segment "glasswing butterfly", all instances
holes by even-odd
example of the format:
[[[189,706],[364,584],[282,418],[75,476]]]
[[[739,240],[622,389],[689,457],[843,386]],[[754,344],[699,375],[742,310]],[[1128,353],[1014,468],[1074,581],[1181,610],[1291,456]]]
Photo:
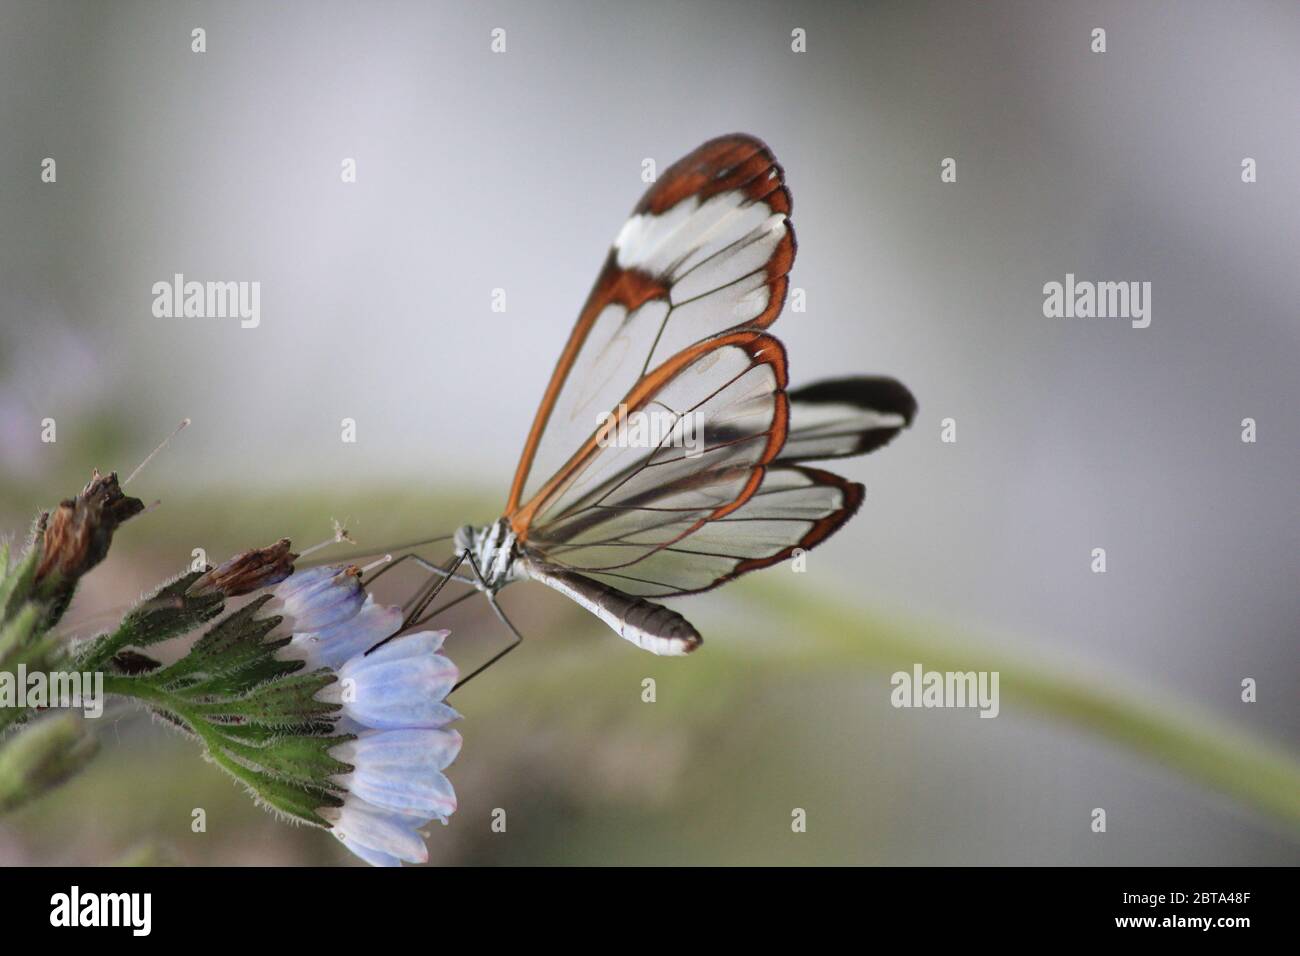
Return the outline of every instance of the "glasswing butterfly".
[[[750,571],[768,567],[823,542],[858,511],[864,487],[806,462],[864,454],[882,446],[913,421],[917,405],[907,388],[890,377],[854,377],[829,380],[787,391],[787,351],[767,330],[783,309],[796,247],[783,171],[766,145],[752,136],[737,134],[712,139],[673,165],[649,188],[621,229],[569,336],[532,422],[501,519],[483,528],[463,527],[454,536],[456,555],[446,568],[422,563],[441,580],[409,604],[408,625],[416,622],[446,580],[457,580],[481,590],[515,637],[514,647],[520,637],[494,600],[499,589],[516,580],[536,580],[568,596],[634,644],[656,654],[681,655],[701,645],[701,635],[683,616],[651,600],[707,591]],[[636,428],[649,414],[658,417],[659,429]],[[701,442],[684,441],[700,425]],[[473,576],[455,573],[468,560]],[[649,433],[650,440],[619,440]]]

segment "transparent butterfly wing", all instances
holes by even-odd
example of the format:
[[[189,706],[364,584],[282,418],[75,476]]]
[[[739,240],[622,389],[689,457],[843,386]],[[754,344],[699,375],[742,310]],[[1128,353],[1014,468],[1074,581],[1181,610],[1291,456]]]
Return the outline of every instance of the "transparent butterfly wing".
[[[512,484],[505,512],[514,519],[598,428],[600,422],[651,370],[704,341],[729,330],[766,327],[776,319],[784,303],[788,273],[795,256],[795,239],[788,217],[791,206],[780,168],[766,146],[751,136],[733,135],[711,140],[666,170],[644,196],[619,232],[560,357],[537,412]],[[513,521],[516,532],[526,533],[527,518]]]

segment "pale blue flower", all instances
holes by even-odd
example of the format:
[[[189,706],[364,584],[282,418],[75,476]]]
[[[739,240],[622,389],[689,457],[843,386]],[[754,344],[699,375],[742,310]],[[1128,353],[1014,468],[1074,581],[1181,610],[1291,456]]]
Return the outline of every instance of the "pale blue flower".
[[[296,633],[321,631],[350,620],[360,611],[368,597],[360,581],[360,571],[354,567],[336,565],[309,569],[292,575],[271,590],[275,599],[266,606],[266,612],[282,615],[284,619],[279,629]]]
[[[434,818],[444,822],[457,809],[456,797],[450,782],[442,772],[458,755],[462,742],[460,733],[449,729],[398,729],[368,731],[331,749],[331,755],[355,769],[334,779],[352,794],[382,811],[407,815],[422,824]]]
[[[404,620],[400,607],[377,604],[362,588],[356,570],[339,566],[297,572],[273,589],[276,599],[267,609],[285,616],[279,630],[292,632],[291,640],[279,653],[283,659],[303,660],[306,671],[333,669],[339,678],[320,691],[318,699],[341,706],[337,731],[358,731],[358,735],[331,748],[332,756],[353,768],[333,780],[347,791],[342,808],[326,807],[319,811],[337,837],[351,852],[374,866],[391,866],[428,860],[420,829],[435,818],[445,823],[457,806],[454,788],[443,772],[459,753],[462,736],[447,726],[460,715],[444,701],[459,679],[456,666],[439,652],[449,631],[425,631],[397,638],[368,654],[370,649],[396,635]]]
[[[368,654],[355,655],[338,669],[339,680],[322,691],[321,699],[342,705],[344,716],[360,727],[384,729],[411,728],[441,728],[459,718],[459,714],[443,701],[458,679],[458,669],[449,659],[437,653],[450,631],[440,630],[405,635]]]
[[[292,642],[280,652],[283,657],[304,660],[308,671],[326,667],[336,670],[353,658],[363,654],[372,647],[396,633],[402,625],[403,614],[398,606],[376,604],[372,597],[367,595],[352,615],[341,619],[321,630],[305,630],[295,625]]]
[[[428,851],[418,828],[426,822],[399,812],[386,811],[371,804],[354,794],[348,794],[342,807],[321,809],[319,814],[331,823],[333,834],[354,854],[374,866],[400,866],[402,862],[427,863]]]
[[[286,600],[300,595],[322,586],[332,578],[346,569],[347,565],[329,565],[295,571],[290,577],[278,585],[274,591],[275,596],[281,600]]]

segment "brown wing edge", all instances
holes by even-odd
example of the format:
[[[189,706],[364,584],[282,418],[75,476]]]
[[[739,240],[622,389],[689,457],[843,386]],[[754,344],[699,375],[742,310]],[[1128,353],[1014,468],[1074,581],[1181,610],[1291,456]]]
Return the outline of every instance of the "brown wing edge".
[[[695,194],[703,199],[732,189],[743,188],[751,202],[766,202],[774,212],[785,214],[786,235],[767,264],[769,299],[767,308],[744,327],[767,328],[781,315],[788,293],[788,277],[797,253],[797,242],[791,218],[792,198],[784,180],[784,171],[767,145],[749,134],[731,134],[710,140],[668,168],[645,193],[633,212],[660,214]],[[611,249],[553,370],[526,439],[512,482],[504,511],[508,515],[517,511],[538,449],[558,397],[599,314],[610,305],[621,305],[630,313],[651,300],[668,297],[669,289],[662,281],[646,273],[619,267],[615,249]],[[775,172],[764,178],[763,172]]]
[[[634,209],[634,213],[661,214],[692,195],[705,200],[720,193],[743,188],[751,201],[764,201],[776,212],[791,215],[792,204],[789,192],[785,186],[783,170],[769,147],[759,138],[743,133],[732,133],[711,139],[671,165],[646,192]],[[776,176],[762,177],[768,170],[775,170]]]
[[[770,466],[770,470],[787,469],[800,472],[818,484],[832,485],[840,489],[845,497],[845,505],[817,520],[809,531],[797,542],[768,557],[741,560],[732,571],[704,587],[674,592],[671,597],[702,593],[712,590],[742,575],[778,564],[792,557],[796,550],[809,550],[821,544],[837,531],[857,513],[865,498],[865,487],[833,473],[802,465],[776,463]]]
[[[649,301],[669,296],[669,288],[641,271],[621,269],[617,264],[615,251],[611,250],[601,271],[555,365],[529,431],[511,486],[504,513],[510,514],[518,508],[538,447],[559,395],[596,320],[608,305],[622,305],[629,314]]]

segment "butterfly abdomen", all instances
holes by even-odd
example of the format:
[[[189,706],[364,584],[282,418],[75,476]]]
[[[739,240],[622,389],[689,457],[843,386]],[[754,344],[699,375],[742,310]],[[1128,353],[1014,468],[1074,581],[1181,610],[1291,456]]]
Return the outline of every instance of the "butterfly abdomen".
[[[626,593],[578,573],[539,563],[525,555],[519,560],[524,575],[539,581],[570,598],[597,616],[625,639],[644,649],[660,655],[681,656],[694,650],[703,642],[699,632],[681,615],[666,607]]]

